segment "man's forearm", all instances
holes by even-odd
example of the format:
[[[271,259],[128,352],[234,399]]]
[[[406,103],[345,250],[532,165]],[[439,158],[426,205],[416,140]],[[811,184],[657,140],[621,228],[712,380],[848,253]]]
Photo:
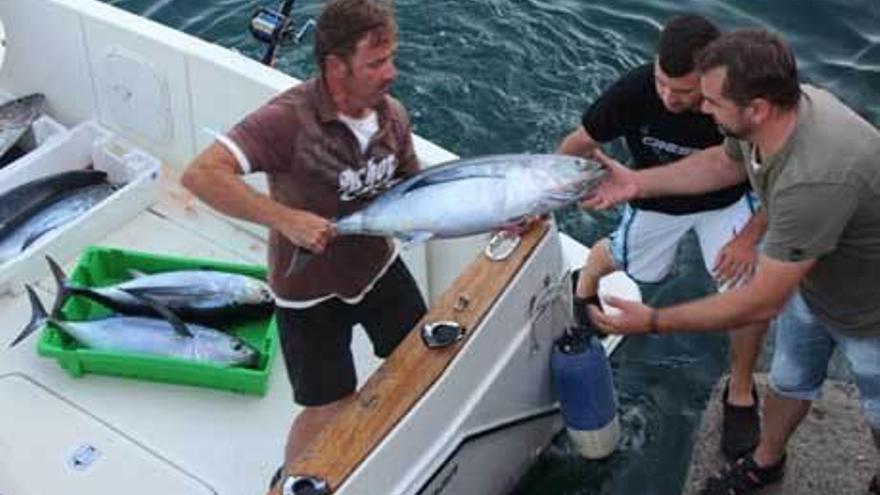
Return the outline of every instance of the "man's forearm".
[[[725,292],[694,301],[658,310],[657,321],[659,330],[692,331],[738,328],[748,324],[766,321],[774,317],[781,311],[804,277],[815,264],[815,260],[807,260],[799,262],[782,262],[761,255],[755,275],[747,284]]]
[[[284,215],[285,207],[265,195],[254,190],[238,176],[216,171],[203,171],[193,180],[184,181],[184,185],[197,197],[212,208],[226,215],[272,228],[275,222]]]
[[[746,179],[745,171],[741,167],[728,158],[721,146],[716,146],[701,151],[671,164],[639,171],[638,176],[640,194],[641,198],[675,195],[686,195],[699,194],[717,190],[740,183]]]
[[[768,224],[768,219],[766,211],[763,207],[755,211],[740,233],[736,234],[740,237],[746,237],[754,246],[758,243],[766,231]]]
[[[241,170],[233,156],[221,145],[215,143],[202,152],[186,170],[181,178],[182,185],[200,199],[214,209],[226,215],[272,228],[287,212],[287,208],[253,189],[241,179]]]
[[[775,316],[781,306],[766,301],[762,301],[749,294],[748,285],[694,301],[657,310],[657,327],[660,332],[667,331],[693,331],[722,330],[742,327],[752,323],[767,321]]]
[[[566,136],[556,151],[557,154],[562,154],[574,156],[591,157],[600,145],[581,127],[579,127]]]

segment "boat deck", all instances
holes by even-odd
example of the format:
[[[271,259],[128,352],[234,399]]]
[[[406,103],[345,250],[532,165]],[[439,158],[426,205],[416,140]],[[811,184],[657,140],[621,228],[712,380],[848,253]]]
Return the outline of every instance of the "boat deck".
[[[0,297],[0,311],[4,323],[0,328],[0,379],[16,375],[27,379],[174,466],[205,488],[192,493],[260,493],[266,489],[266,481],[282,460],[284,442],[291,419],[300,409],[293,403],[289,384],[280,354],[274,361],[267,394],[263,397],[247,396],[223,391],[94,375],[72,378],[54,360],[38,357],[35,350],[37,335],[10,350],[7,346],[29,320],[31,308],[24,293]],[[199,257],[241,263],[263,264],[265,260],[266,242],[258,231],[235,224],[210,211],[179,186],[174,170],[166,169],[158,191],[158,201],[121,228],[95,244],[181,256]],[[361,383],[378,364],[362,332],[355,332],[354,353]],[[47,269],[45,278],[36,283],[37,292],[46,305],[54,299],[55,287]],[[52,463],[41,471],[51,477]],[[64,265],[68,271],[74,266],[74,259]],[[19,473],[31,477],[36,473]],[[0,441],[0,453],[5,449]]]

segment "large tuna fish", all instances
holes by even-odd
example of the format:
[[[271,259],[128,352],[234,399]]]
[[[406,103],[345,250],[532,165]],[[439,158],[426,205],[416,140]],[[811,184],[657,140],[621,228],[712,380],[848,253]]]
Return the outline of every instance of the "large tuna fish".
[[[180,358],[198,362],[212,363],[223,366],[257,366],[261,354],[241,339],[212,328],[184,323],[158,304],[156,308],[166,319],[140,317],[114,316],[88,321],[63,321],[48,315],[31,287],[26,286],[32,307],[32,319],[22,332],[9,346],[14,346],[48,322],[81,344],[92,349],[146,354]]]
[[[460,160],[429,168],[407,179],[379,196],[365,208],[340,219],[335,224],[338,235],[361,234],[397,237],[404,240],[420,240],[466,236],[489,231],[518,223],[529,216],[542,215],[571,204],[588,193],[602,176],[601,165],[581,158],[562,155],[525,155],[499,155]]]
[[[28,130],[33,122],[42,112],[45,99],[44,95],[37,93],[9,101],[0,105],[0,158],[10,150]]]
[[[113,285],[101,287],[83,287],[70,283],[60,266],[53,259],[46,257],[58,287],[58,295],[54,306],[53,313],[60,309],[66,299],[72,295],[82,296],[96,301],[120,313],[128,315],[156,315],[154,308],[131,293],[145,297],[166,307],[184,320],[211,321],[221,318],[244,316],[266,316],[274,309],[274,297],[265,282],[245,275],[207,270],[183,270],[149,274],[133,272],[134,279]]]
[[[114,192],[114,187],[109,184],[99,184],[74,190],[56,198],[49,204],[42,209],[30,216],[19,225],[0,238],[0,265],[17,256],[46,234],[79,218]]]
[[[398,184],[382,194],[366,207],[340,219],[334,224],[338,235],[357,234],[395,237],[407,241],[421,241],[433,238],[451,238],[486,232],[517,224],[529,216],[542,215],[571,204],[589,193],[604,173],[602,167],[596,162],[572,156],[544,154],[522,154],[518,155],[497,155],[454,161],[426,169]],[[288,274],[300,271],[310,258],[302,249],[294,254],[288,269]]]
[[[103,171],[89,170],[74,170],[42,177],[20,185],[0,194],[0,239],[4,238],[12,231],[39,211],[43,209],[61,197],[68,194],[72,191],[89,186],[105,183],[108,175]]]

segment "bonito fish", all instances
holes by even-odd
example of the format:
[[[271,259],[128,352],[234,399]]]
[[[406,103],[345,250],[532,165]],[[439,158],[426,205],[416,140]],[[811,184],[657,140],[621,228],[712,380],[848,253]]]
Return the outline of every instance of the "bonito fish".
[[[36,93],[9,101],[0,105],[0,158],[16,144],[28,130],[35,119],[42,113],[45,100],[44,95]]]
[[[0,194],[0,239],[4,238],[14,229],[59,198],[68,194],[74,190],[83,188],[88,186],[106,183],[107,175],[104,171],[88,170],[74,170],[42,177],[17,186]]]
[[[53,313],[60,309],[70,295],[84,296],[123,314],[156,316],[153,306],[144,303],[143,297],[163,305],[184,320],[210,321],[230,317],[267,315],[274,309],[274,297],[265,282],[245,275],[207,270],[184,270],[147,274],[131,272],[135,279],[104,287],[83,287],[70,283],[62,269],[55,261],[46,257],[58,287],[58,295],[54,306]],[[132,293],[139,294],[142,298],[134,297]]]
[[[78,218],[113,193],[115,189],[109,184],[100,184],[75,190],[59,197],[39,211],[30,216],[19,225],[0,238],[0,265],[17,256],[44,235]]]
[[[597,162],[571,156],[546,154],[520,154],[516,155],[498,155],[458,160],[426,169],[398,184],[382,194],[366,207],[340,219],[334,224],[338,235],[358,234],[395,237],[407,241],[422,241],[434,238],[451,238],[487,232],[516,224],[531,216],[542,215],[572,204],[589,193],[605,172]],[[298,272],[308,261],[309,256],[298,249],[291,261],[287,274]]]
[[[193,324],[184,323],[169,312],[157,305],[157,309],[166,319],[140,317],[114,316],[88,321],[62,321],[47,314],[42,304],[30,286],[26,286],[32,309],[32,319],[10,346],[15,346],[47,322],[79,343],[92,349],[137,353],[179,358],[199,362],[212,363],[222,366],[257,366],[261,354],[241,339],[215,329]]]

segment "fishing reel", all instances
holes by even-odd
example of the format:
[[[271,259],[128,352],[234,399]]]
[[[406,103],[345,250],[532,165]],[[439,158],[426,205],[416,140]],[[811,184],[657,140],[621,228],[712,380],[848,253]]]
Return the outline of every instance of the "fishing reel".
[[[252,15],[249,26],[251,34],[260,42],[269,44],[274,42],[274,40],[286,38],[292,31],[292,18],[277,11],[266,7],[262,7]]]
[[[316,25],[315,19],[308,19],[298,31],[294,32],[292,11],[294,0],[283,0],[278,9],[273,9],[266,7],[262,7],[253,14],[250,20],[249,27],[251,34],[259,41],[268,45],[261,62],[267,65],[272,65],[277,47],[284,41],[292,38],[294,44],[298,43],[310,28]]]

